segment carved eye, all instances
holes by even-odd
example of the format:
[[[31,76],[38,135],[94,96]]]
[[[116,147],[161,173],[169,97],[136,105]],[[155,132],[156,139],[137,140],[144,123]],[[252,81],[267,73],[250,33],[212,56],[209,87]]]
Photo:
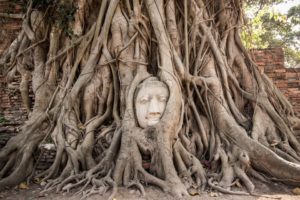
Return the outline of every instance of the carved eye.
[[[167,98],[163,96],[161,96],[159,100],[162,102],[166,102],[167,100]]]
[[[139,102],[142,104],[146,104],[149,100],[149,99],[145,97],[146,98],[141,98]]]

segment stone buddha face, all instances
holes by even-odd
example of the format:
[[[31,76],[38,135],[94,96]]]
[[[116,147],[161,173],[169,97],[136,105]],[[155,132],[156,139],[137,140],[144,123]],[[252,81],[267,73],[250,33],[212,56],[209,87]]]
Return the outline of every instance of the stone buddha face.
[[[168,99],[169,95],[169,91],[165,83],[160,81],[154,77],[150,77],[144,81],[140,84],[135,92],[135,98],[134,102],[135,106],[135,111],[138,123],[141,128],[145,128],[157,124],[160,120],[164,112]]]

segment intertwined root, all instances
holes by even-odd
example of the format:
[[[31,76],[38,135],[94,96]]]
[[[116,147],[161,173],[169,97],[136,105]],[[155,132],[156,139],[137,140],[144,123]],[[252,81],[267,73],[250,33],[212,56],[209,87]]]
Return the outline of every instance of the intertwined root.
[[[0,153],[0,190],[15,185],[31,176],[35,165],[33,155],[38,145],[51,137],[57,149],[54,164],[47,170],[38,175],[46,185],[43,192],[58,191],[69,191],[80,188],[79,193],[85,198],[95,193],[102,194],[112,189],[111,198],[115,195],[117,186],[135,187],[145,196],[144,186],[148,184],[156,185],[164,191],[180,197],[189,194],[193,195],[201,192],[208,186],[224,193],[237,194],[254,194],[254,185],[248,177],[252,176],[262,181],[267,181],[260,173],[271,175],[273,179],[296,185],[300,185],[300,146],[293,129],[299,129],[299,119],[295,117],[291,105],[264,75],[260,74],[243,46],[239,37],[238,28],[242,22],[241,2],[236,0],[223,0],[219,1],[195,0],[188,1],[170,0],[163,1],[153,0],[115,0],[91,1],[79,0],[75,2],[78,8],[72,13],[67,12],[68,1],[58,1],[56,5],[40,6],[30,3],[24,21],[22,30],[0,62],[8,71],[8,83],[16,73],[21,74],[22,80],[20,86],[21,96],[30,117],[22,129],[22,133],[10,140]],[[138,126],[134,109],[135,91],[139,84],[151,76],[156,76],[168,86],[169,98],[161,120],[157,125],[143,129]],[[31,108],[28,94],[31,79],[35,100],[33,108]],[[243,184],[248,192],[234,192],[230,189],[236,184]],[[55,18],[74,15],[74,21],[67,21],[65,29],[60,26],[63,18]]]

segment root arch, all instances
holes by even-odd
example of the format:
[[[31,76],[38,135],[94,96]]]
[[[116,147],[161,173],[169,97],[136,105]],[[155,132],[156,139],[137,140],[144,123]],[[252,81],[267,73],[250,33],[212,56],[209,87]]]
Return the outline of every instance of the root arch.
[[[33,153],[46,139],[51,138],[56,147],[56,156],[54,162],[50,168],[36,176],[47,182],[44,192],[55,191],[68,191],[79,186],[85,197],[95,193],[104,193],[109,188],[113,188],[111,198],[115,194],[117,186],[136,187],[144,194],[143,186],[147,183],[156,185],[165,191],[180,197],[209,186],[222,192],[235,194],[231,190],[232,184],[240,180],[247,190],[236,194],[255,194],[255,187],[252,182],[250,176],[266,181],[257,171],[272,175],[272,179],[295,185],[300,185],[300,146],[294,131],[299,128],[299,120],[295,115],[290,104],[266,76],[260,73],[242,45],[238,33],[238,27],[242,23],[241,0],[222,0],[220,4],[203,0],[178,1],[136,0],[104,0],[99,3],[92,1],[77,1],[73,4],[78,7],[72,14],[73,18],[62,26],[59,21],[66,18],[58,10],[73,7],[66,1],[59,1],[44,8],[31,3],[24,20],[23,28],[0,62],[9,71],[7,81],[11,80],[15,73],[21,73],[20,93],[30,119],[23,125],[21,134],[11,139],[0,152],[0,190],[17,184],[31,175],[35,165]],[[169,95],[163,115],[156,125],[143,128],[139,126],[135,111],[135,92],[140,84],[150,76],[155,76],[168,87]],[[32,107],[28,97],[28,88],[31,80],[35,99]],[[87,19],[89,15],[95,20]],[[52,21],[47,18],[54,16]]]

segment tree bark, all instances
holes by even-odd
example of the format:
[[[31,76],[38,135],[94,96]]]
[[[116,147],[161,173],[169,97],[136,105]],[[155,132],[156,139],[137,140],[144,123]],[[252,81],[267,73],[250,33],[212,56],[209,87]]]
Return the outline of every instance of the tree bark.
[[[298,186],[300,185],[300,145],[295,136],[295,130],[299,128],[300,121],[295,115],[291,105],[267,77],[260,73],[244,47],[239,36],[239,28],[242,23],[242,0],[209,1],[205,0],[148,0],[144,1],[136,0],[88,1],[80,0],[72,2],[62,0],[55,2],[29,2],[29,6],[23,22],[23,29],[2,58],[1,63],[8,71],[8,82],[17,73],[21,74],[20,94],[30,117],[22,127],[22,132],[10,140],[4,148],[0,150],[0,190],[16,185],[33,174],[47,182],[43,192],[70,190],[77,187],[85,197],[112,187],[112,199],[119,184],[128,187],[136,187],[144,194],[144,185],[148,183],[158,186],[164,191],[180,197],[208,187],[230,194],[256,194],[250,175],[265,180],[257,171],[270,175],[271,179]],[[135,114],[137,93],[150,77],[155,77],[168,88],[169,94],[164,111],[158,123],[145,128],[140,127]],[[50,140],[56,145],[56,157],[51,167],[40,174],[35,174],[33,154],[45,140]],[[247,191],[235,192],[231,190],[232,183],[237,179],[243,183]],[[33,107],[29,99],[29,86],[31,82],[34,94]]]

